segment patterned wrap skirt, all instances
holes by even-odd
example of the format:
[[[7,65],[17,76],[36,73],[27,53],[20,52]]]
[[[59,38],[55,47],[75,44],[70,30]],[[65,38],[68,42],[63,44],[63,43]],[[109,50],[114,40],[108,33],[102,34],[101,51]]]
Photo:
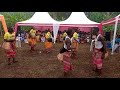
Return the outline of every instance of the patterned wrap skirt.
[[[93,64],[96,65],[97,69],[102,69],[103,63],[103,59],[102,55],[103,57],[103,52],[100,51],[100,49],[94,49],[93,56]]]
[[[15,47],[15,43],[13,42],[9,42],[10,44],[10,49],[6,50],[5,51],[7,57],[10,58],[15,58],[16,54]]]
[[[64,72],[68,72],[72,70],[71,55],[71,52],[64,52],[63,57],[64,70]]]

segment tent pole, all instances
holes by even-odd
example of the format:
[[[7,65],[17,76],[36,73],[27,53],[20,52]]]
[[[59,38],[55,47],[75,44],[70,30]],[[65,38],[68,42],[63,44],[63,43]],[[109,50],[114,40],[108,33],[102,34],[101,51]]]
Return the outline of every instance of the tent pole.
[[[118,20],[119,17],[118,16],[114,19],[116,19],[114,31],[113,41],[112,48],[112,53],[111,53],[113,56],[113,52],[115,43],[116,34],[117,30]]]
[[[98,26],[98,27],[100,31],[99,31],[102,36],[103,34],[102,24],[100,23]]]
[[[53,30],[54,40],[54,44],[55,44],[58,32],[59,28],[59,24],[53,24]]]
[[[16,22],[14,30],[16,36],[18,26],[18,22],[17,24]]]

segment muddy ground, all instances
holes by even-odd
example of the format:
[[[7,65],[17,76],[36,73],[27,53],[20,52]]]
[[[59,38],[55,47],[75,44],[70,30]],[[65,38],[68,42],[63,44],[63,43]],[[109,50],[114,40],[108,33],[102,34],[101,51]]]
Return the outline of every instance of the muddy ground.
[[[98,77],[96,74],[96,73],[92,71],[91,58],[91,53],[89,50],[89,44],[79,44],[79,50],[78,54],[79,58],[78,60],[72,60],[73,66],[73,70],[71,75],[67,77],[64,77],[63,74],[63,64],[57,60],[57,54],[59,53],[59,49],[62,47],[62,43],[58,43],[54,44],[54,52],[47,54],[43,53],[39,53],[40,51],[44,49],[44,47],[43,43],[38,43],[36,47],[36,52],[35,50],[32,54],[30,51],[29,45],[24,43],[23,43],[21,48],[17,48],[17,53],[16,60],[18,60],[18,62],[11,65],[7,65],[7,59],[2,48],[0,48],[0,78],[94,78]],[[115,53],[114,55],[110,55],[110,51],[111,52],[109,49],[109,56],[108,58],[104,60],[104,64],[102,74],[103,75],[99,76],[101,78],[120,78],[120,53]]]

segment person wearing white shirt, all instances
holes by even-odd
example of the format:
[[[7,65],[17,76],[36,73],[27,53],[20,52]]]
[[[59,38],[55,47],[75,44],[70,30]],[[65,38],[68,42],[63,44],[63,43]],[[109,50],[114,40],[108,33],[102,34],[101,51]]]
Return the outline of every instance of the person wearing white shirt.
[[[21,38],[20,33],[16,38],[16,47],[21,47]]]
[[[107,53],[106,48],[105,41],[104,37],[100,34],[99,33],[99,28],[96,27],[96,28],[93,29],[96,31],[96,36],[97,36],[94,40],[94,45],[93,56],[92,54],[93,58],[93,64],[95,67],[94,71],[98,73],[100,76],[103,64],[103,60],[105,57],[105,53]]]

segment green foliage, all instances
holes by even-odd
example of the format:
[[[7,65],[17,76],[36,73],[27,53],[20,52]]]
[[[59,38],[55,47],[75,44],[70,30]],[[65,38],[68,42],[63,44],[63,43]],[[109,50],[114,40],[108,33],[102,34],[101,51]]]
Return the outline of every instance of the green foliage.
[[[103,26],[103,30],[106,31],[114,31],[114,26],[113,25],[111,26]]]
[[[88,12],[90,13],[85,13],[86,15],[89,19],[99,23],[102,21],[103,21],[103,15],[101,11],[101,13],[99,12]]]
[[[8,27],[12,27],[11,26],[13,27],[17,21],[18,22],[23,21],[28,19],[32,17],[31,16],[35,13],[33,12],[2,12],[1,14],[5,15],[4,16]],[[107,20],[116,16],[119,14],[120,14],[120,12],[85,12],[86,16],[91,20],[99,23],[105,20]],[[48,12],[52,18],[58,21],[61,21],[65,20],[70,16],[72,12]],[[110,31],[114,30],[114,25],[110,26],[104,26],[103,29],[105,31]],[[27,30],[31,27],[22,27],[23,30]],[[118,24],[118,30],[120,30],[120,26]]]
[[[120,14],[120,12],[85,12],[86,15],[90,20],[100,23],[105,20],[107,20],[116,16]],[[70,16],[71,12],[49,12],[49,13],[53,19],[60,21],[66,20],[69,16]],[[114,29],[114,25],[110,26],[104,26],[103,29],[105,31],[113,31]],[[120,30],[120,26],[118,24],[118,30]]]
[[[21,30],[24,31],[28,31],[33,27],[29,26],[21,26]]]
[[[58,21],[62,21],[67,19],[71,14],[71,12],[49,12],[50,16],[54,19]]]
[[[100,23],[101,22],[107,20],[111,18],[113,18],[118,15],[120,14],[120,12],[87,12],[85,13],[90,20],[95,21]],[[105,31],[113,31],[114,29],[114,25],[110,25],[112,26],[104,26],[103,29]],[[118,30],[120,30],[120,26],[118,24]]]
[[[14,27],[15,23],[18,22],[26,20],[30,18],[31,18],[31,16],[35,13],[33,12],[2,12],[2,15],[4,15],[6,21],[7,27]],[[26,27],[25,28],[26,30]]]

